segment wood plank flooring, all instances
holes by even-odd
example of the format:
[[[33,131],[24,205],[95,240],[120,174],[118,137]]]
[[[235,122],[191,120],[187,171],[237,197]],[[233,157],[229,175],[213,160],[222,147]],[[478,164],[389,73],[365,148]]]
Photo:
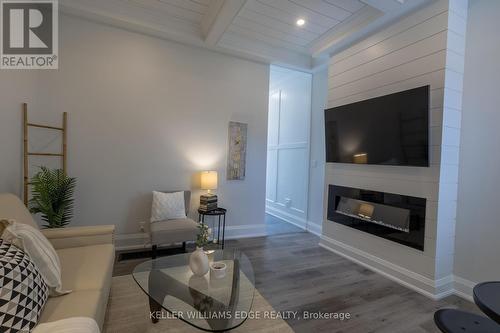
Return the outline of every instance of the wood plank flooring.
[[[301,229],[290,223],[288,223],[276,217],[269,214],[265,214],[265,219],[266,231],[267,235],[275,235],[288,233],[299,232],[306,232],[302,229]]]
[[[252,262],[255,274],[256,288],[277,311],[341,312],[348,313],[353,317],[346,321],[320,319],[316,320],[300,318],[286,320],[295,332],[363,332],[404,332],[409,333],[438,332],[433,322],[433,314],[437,309],[445,307],[460,308],[477,312],[475,305],[454,296],[438,302],[434,301],[329,251],[318,246],[319,238],[311,234],[302,232],[276,235],[265,237],[226,241],[227,246],[243,250]],[[129,274],[137,263],[145,259],[117,262],[115,269],[115,275]]]

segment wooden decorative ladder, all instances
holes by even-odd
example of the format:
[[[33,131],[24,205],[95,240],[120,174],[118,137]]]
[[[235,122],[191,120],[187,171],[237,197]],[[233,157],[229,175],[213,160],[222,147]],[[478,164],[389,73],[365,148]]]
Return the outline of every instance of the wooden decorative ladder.
[[[28,205],[29,190],[28,188],[30,184],[29,179],[29,156],[35,156],[58,157],[62,159],[62,168],[64,173],[66,173],[67,167],[67,114],[65,111],[63,114],[63,123],[62,127],[58,127],[36,124],[28,122],[28,108],[27,103],[23,103],[23,121],[24,143],[23,162],[24,160],[24,204]],[[62,153],[39,153],[29,152],[28,148],[29,138],[29,128],[31,127],[40,128],[59,131],[62,133]]]

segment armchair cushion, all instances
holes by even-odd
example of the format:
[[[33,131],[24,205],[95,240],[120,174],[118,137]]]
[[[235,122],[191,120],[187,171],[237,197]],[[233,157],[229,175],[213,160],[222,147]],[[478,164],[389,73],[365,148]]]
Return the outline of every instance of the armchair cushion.
[[[157,245],[177,243],[188,241],[195,241],[198,233],[198,223],[190,219],[186,218],[187,219],[182,219],[168,220],[156,222],[151,224],[151,239],[153,245]]]
[[[103,226],[73,227],[49,229],[44,229],[40,231],[47,237],[54,247],[56,249],[78,247],[105,244],[114,244],[114,235],[115,225],[101,225]]]

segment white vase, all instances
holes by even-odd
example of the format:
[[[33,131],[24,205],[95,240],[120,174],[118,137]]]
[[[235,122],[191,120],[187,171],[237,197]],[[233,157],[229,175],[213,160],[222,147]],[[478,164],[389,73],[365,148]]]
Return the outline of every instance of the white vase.
[[[190,268],[195,276],[204,276],[209,270],[209,262],[208,257],[203,250],[203,248],[197,247],[195,251],[190,255],[189,264]]]

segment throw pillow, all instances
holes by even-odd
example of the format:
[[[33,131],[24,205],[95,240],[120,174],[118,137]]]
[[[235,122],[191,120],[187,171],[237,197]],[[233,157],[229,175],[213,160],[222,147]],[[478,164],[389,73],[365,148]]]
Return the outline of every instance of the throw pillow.
[[[184,193],[183,191],[179,192],[169,193],[158,192],[154,191],[153,194],[153,199],[151,215],[151,222],[154,222],[172,219],[181,219],[186,218],[186,215]]]
[[[61,267],[58,255],[52,245],[44,235],[38,230],[26,224],[19,223],[14,220],[5,220],[0,222],[6,226],[1,238],[12,243],[22,249],[28,254],[39,270],[50,290],[50,296],[57,296],[71,292],[62,289],[61,271]]]
[[[28,332],[36,326],[42,310],[48,298],[49,290],[43,278],[35,265],[30,259],[28,255],[14,245],[0,238],[0,332]]]
[[[69,318],[47,323],[44,323],[36,326],[32,333],[99,333],[100,330],[95,320],[91,318],[85,317],[73,317]]]

